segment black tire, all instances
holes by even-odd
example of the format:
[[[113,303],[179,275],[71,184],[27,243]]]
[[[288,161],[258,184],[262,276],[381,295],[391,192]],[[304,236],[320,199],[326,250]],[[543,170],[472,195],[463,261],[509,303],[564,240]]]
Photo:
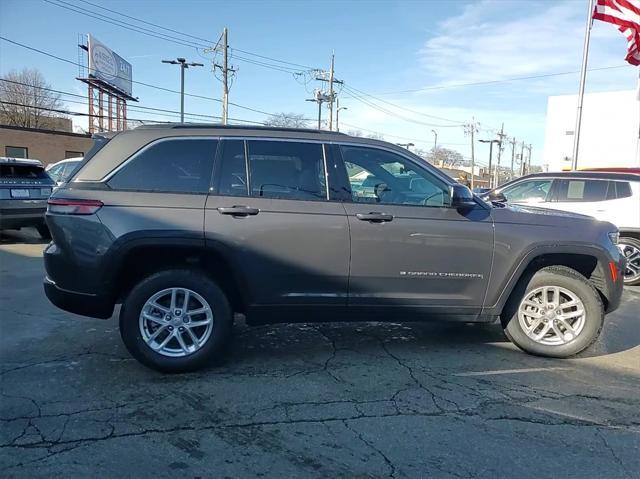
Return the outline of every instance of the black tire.
[[[503,325],[506,336],[518,347],[524,351],[539,356],[562,358],[574,356],[592,345],[599,336],[604,324],[604,308],[598,292],[589,282],[586,278],[573,269],[562,266],[549,266],[538,271],[515,290],[504,312]],[[564,344],[553,345],[542,344],[527,336],[518,319],[518,309],[523,299],[527,297],[528,293],[541,286],[557,286],[569,290],[581,300],[584,306],[585,314],[585,323],[582,329],[575,338]]]
[[[622,246],[626,244],[631,246],[640,251],[640,240],[632,237],[626,236],[621,236],[619,240],[619,246]],[[624,284],[627,286],[631,286],[640,285],[640,276],[634,279],[624,277]]]
[[[129,292],[121,308],[119,319],[121,337],[129,352],[144,365],[158,371],[170,373],[179,373],[197,370],[207,365],[224,352],[232,327],[233,317],[229,303],[224,293],[213,280],[198,271],[192,270],[176,269],[158,272],[142,280]],[[145,303],[156,293],[165,289],[178,287],[187,288],[204,298],[213,311],[213,328],[206,342],[196,351],[186,356],[178,357],[165,356],[151,349],[144,340],[139,325],[139,318]]]
[[[39,234],[43,239],[50,240],[51,238],[51,234],[49,229],[47,225],[43,223],[36,225],[36,228]]]

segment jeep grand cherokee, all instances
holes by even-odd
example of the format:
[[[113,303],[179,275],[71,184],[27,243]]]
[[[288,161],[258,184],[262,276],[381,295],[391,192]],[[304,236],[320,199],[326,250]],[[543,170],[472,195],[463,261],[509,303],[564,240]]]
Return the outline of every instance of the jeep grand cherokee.
[[[614,225],[575,214],[486,203],[411,152],[386,142],[312,130],[185,125],[143,126],[102,139],[69,181],[51,195],[46,218],[54,240],[45,250],[45,293],[54,304],[67,311],[98,318],[111,318],[116,304],[122,304],[119,315],[122,340],[133,356],[154,369],[176,372],[197,369],[221,352],[229,337],[235,312],[244,313],[247,323],[390,320],[395,321],[448,320],[470,322],[501,321],[508,337],[521,349],[540,356],[567,357],[578,353],[597,340],[606,314],[619,307],[624,259],[616,245],[618,233]]]

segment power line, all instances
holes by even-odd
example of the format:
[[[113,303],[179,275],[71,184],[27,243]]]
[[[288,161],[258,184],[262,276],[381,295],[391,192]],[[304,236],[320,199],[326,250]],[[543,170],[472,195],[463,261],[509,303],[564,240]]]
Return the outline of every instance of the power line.
[[[34,88],[76,98],[80,98],[86,101],[86,97],[87,96],[61,90],[51,88],[32,85],[26,83],[0,78],[0,81]],[[180,112],[178,111],[138,105],[129,105],[128,110],[144,112],[153,112],[168,113],[172,116],[179,116]],[[205,118],[208,119],[222,119],[219,116],[185,112],[185,116]],[[262,124],[261,123],[248,120],[236,118],[231,118],[231,120],[241,122]],[[76,103],[87,104],[87,101],[80,102],[64,99],[63,101],[70,103]],[[5,88],[1,87],[5,91],[9,91]]]
[[[0,40],[2,40],[28,50],[36,52],[41,54],[72,65],[82,67],[84,66],[78,63],[41,50],[7,38],[3,36],[0,36]],[[180,94],[179,91],[170,89],[156,85],[134,80],[131,79],[132,83],[167,92],[176,94]],[[242,109],[266,115],[272,115],[273,113],[268,112],[250,107],[245,106],[237,103],[229,102],[229,104]],[[221,103],[221,99],[194,94],[185,92],[185,96],[202,99],[213,101]],[[117,75],[115,78],[125,78]]]
[[[47,3],[73,12],[99,20],[116,26],[145,35],[193,48],[204,47],[208,46],[201,43],[196,43],[192,41],[179,39],[176,37],[151,30],[116,19],[107,16],[61,0],[42,0]]]
[[[462,124],[446,125],[429,123],[407,117],[400,114],[396,112],[394,112],[374,103],[358,93],[352,88],[345,85],[344,88],[349,92],[350,92],[353,98],[367,105],[376,110],[386,114],[386,115],[398,118],[403,120],[409,122],[431,127],[446,128],[451,127],[455,128],[465,126]]]
[[[108,23],[118,26],[125,29],[163,40],[198,49],[209,48],[213,41],[204,39],[162,26],[94,4],[85,0],[79,0],[90,5],[130,19],[181,35],[201,40],[197,42],[184,39],[152,30],[102,14],[62,0],[43,0],[52,5]],[[299,72],[299,68],[295,70],[284,66],[285,65],[290,65],[309,70],[316,69],[313,67],[254,53],[249,51],[236,48],[229,48],[244,54],[283,64],[281,65],[275,65],[270,63],[258,61],[236,56],[239,59],[260,66],[274,70],[288,73]],[[201,43],[203,40],[207,44]]]
[[[195,36],[175,30],[137,18],[102,6],[85,0],[78,0],[84,3],[91,5],[94,7],[134,20],[148,25],[175,33],[198,40],[208,43],[213,43],[212,41],[204,38]]]
[[[348,86],[348,89],[353,90],[363,95],[378,101],[389,105],[399,109],[403,110],[426,117],[458,124],[455,126],[461,126],[464,122],[459,121],[433,115],[432,115],[395,104],[377,97],[373,95],[367,93],[352,86]]]
[[[477,82],[463,83],[447,85],[443,85],[412,89],[393,91],[377,93],[377,95],[390,95],[435,90],[453,88],[494,84],[516,81],[536,79],[580,73],[580,69],[576,71],[571,71],[551,73],[528,76],[511,78],[498,80],[490,80]],[[629,65],[619,65],[617,66],[612,66],[593,68],[587,70],[589,71],[596,71],[614,69],[625,68]]]

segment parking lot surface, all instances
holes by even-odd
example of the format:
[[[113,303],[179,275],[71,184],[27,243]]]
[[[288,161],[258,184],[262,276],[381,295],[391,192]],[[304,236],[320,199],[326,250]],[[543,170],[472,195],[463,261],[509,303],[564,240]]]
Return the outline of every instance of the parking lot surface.
[[[0,239],[0,477],[186,477],[190,478],[303,477],[400,477],[471,478],[518,477],[609,478],[640,477],[640,288],[627,288],[621,308],[609,317],[601,339],[582,356],[569,360],[542,359],[521,353],[505,339],[498,325],[387,323],[331,323],[248,327],[238,320],[230,353],[224,361],[201,372],[183,375],[164,375],[145,368],[131,358],[120,341],[117,320],[94,320],[67,314],[50,305],[42,290],[42,242],[33,231],[3,234]]]

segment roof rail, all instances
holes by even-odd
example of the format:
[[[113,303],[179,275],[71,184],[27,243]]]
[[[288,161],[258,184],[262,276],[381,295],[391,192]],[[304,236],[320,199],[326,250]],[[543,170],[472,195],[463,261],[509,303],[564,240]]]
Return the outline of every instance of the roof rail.
[[[138,126],[134,129],[215,129],[238,130],[259,130],[272,131],[295,132],[321,134],[346,135],[345,133],[307,128],[277,127],[273,127],[261,125],[226,125],[211,123],[161,123],[157,124],[147,124]]]

